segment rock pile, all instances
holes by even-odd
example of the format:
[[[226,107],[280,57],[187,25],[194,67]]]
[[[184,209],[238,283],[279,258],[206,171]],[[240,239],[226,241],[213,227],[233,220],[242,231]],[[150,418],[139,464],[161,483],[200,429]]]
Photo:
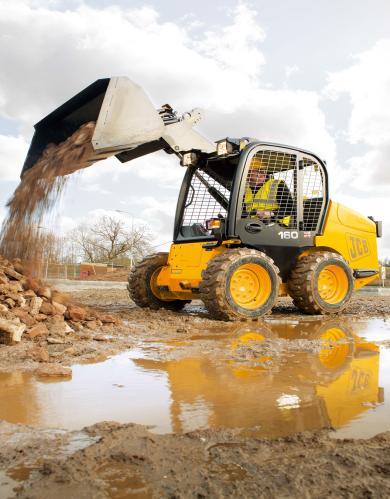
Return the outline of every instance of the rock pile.
[[[67,334],[81,331],[85,327],[94,330],[106,324],[114,324],[118,322],[117,318],[107,314],[102,314],[92,309],[79,306],[71,302],[68,296],[53,290],[38,279],[30,278],[25,271],[20,259],[8,260],[0,256],[0,342],[5,343],[21,342],[22,337],[38,342],[42,340],[49,344],[62,344]],[[44,355],[44,348],[41,352],[37,346],[37,360],[46,361],[40,358]]]

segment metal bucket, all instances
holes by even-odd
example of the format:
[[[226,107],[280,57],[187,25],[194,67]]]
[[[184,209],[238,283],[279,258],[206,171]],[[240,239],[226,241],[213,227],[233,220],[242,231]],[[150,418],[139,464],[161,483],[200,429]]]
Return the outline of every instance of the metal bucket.
[[[125,76],[98,80],[70,99],[35,125],[35,131],[22,171],[21,176],[40,161],[44,157],[49,163],[52,158],[64,157],[65,162],[67,154],[72,149],[69,159],[69,165],[62,169],[63,174],[67,174],[90,165],[96,161],[115,155],[123,162],[163,148],[167,145],[161,138],[164,133],[164,122],[143,90]],[[126,155],[120,156],[126,150]]]

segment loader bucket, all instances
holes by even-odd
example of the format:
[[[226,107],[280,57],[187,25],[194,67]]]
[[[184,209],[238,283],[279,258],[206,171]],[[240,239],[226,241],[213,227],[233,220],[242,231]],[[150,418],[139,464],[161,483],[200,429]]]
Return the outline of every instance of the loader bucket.
[[[163,148],[167,145],[161,139],[164,129],[164,122],[143,90],[125,76],[98,80],[70,99],[35,125],[35,131],[22,171],[21,176],[38,163],[46,165],[40,170],[49,172],[52,164],[61,162],[62,166],[58,170],[62,176],[90,165],[96,161],[115,155],[123,162]]]

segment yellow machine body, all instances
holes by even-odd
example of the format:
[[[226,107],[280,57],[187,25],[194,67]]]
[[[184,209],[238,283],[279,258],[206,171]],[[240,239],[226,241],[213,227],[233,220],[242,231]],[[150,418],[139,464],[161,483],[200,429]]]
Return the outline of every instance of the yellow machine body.
[[[353,270],[375,269],[379,269],[379,265],[377,251],[376,226],[373,221],[351,209],[335,202],[330,201],[322,235],[316,237],[314,246],[303,252],[300,256],[324,249],[340,254]],[[202,277],[202,272],[212,258],[224,251],[229,251],[230,246],[240,244],[240,241],[233,241],[229,240],[223,242],[220,246],[212,247],[205,247],[205,242],[199,242],[176,244],[171,245],[167,265],[162,268],[158,274],[156,284],[159,290],[158,294],[163,299],[177,299],[190,300],[199,298],[195,290],[199,288]],[[355,279],[355,290],[377,279],[377,275]],[[283,282],[278,294],[282,296],[286,294],[286,287]]]
[[[198,298],[197,294],[192,291],[198,289],[202,278],[201,277],[202,270],[206,268],[209,260],[227,249],[227,243],[214,248],[204,248],[204,242],[193,242],[195,243],[172,244],[170,250],[168,260],[168,264],[161,269],[157,278],[157,287],[161,290],[162,287],[168,288],[170,292],[163,292],[159,291],[160,298],[190,300]]]
[[[315,238],[315,247],[311,251],[323,248],[336,252],[342,256],[353,270],[375,269],[379,271],[379,264],[377,250],[377,246],[376,225],[373,221],[353,210],[339,203],[330,201],[327,216],[324,227],[323,234]],[[378,275],[367,277],[355,279],[355,290],[377,279]]]

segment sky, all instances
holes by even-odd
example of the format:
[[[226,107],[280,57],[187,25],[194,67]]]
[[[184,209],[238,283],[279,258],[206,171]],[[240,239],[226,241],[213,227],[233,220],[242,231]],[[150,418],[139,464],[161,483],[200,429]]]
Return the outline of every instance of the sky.
[[[167,102],[181,113],[198,106],[206,112],[198,129],[211,140],[230,137],[251,136],[262,140],[301,147],[314,152],[327,161],[330,182],[330,198],[384,222],[384,236],[379,242],[380,256],[390,258],[390,219],[388,215],[390,188],[390,2],[386,0],[350,0],[240,1],[236,0],[194,1],[179,0],[123,1],[0,0],[0,207],[0,220],[6,215],[5,203],[15,189],[33,132],[33,125],[62,103],[97,79],[112,76],[127,76],[143,87],[157,108]],[[80,223],[90,222],[105,214],[122,218],[126,223],[147,224],[155,236],[152,244],[162,248],[172,237],[176,199],[184,171],[174,156],[159,152],[125,164],[109,159],[72,176],[53,220],[60,232],[65,233]]]

